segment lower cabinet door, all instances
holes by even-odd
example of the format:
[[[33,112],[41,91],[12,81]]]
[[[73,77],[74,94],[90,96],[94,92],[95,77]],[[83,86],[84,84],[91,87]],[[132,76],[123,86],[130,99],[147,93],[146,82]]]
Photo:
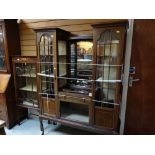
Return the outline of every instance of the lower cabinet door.
[[[42,98],[43,113],[45,115],[47,115],[56,116],[56,104],[54,100],[45,98]]]
[[[114,128],[114,110],[111,108],[97,107],[95,107],[95,126],[99,127],[103,128],[102,127],[106,128],[110,128],[110,129]]]

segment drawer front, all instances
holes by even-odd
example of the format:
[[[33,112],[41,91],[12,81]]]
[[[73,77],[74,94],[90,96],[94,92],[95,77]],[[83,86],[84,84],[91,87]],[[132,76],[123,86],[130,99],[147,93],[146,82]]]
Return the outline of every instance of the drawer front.
[[[70,103],[84,104],[89,105],[90,101],[91,100],[85,97],[83,97],[73,96],[75,97],[66,95],[60,95],[59,98],[61,101],[72,102]]]
[[[113,109],[109,109],[111,108],[108,109],[110,110],[99,107],[95,107],[95,126],[107,128],[111,128],[110,129],[114,128],[114,113]]]
[[[56,105],[55,101],[49,99],[47,100],[46,98],[42,98],[43,112],[43,114],[48,115],[56,116]]]

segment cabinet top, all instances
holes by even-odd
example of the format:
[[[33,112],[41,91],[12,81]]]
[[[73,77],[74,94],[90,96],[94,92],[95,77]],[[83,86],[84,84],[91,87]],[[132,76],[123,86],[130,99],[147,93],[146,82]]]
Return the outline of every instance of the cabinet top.
[[[97,28],[112,27],[116,27],[120,26],[127,27],[128,25],[128,21],[126,20],[123,21],[114,23],[107,23],[93,24],[91,25],[92,27]]]
[[[40,28],[32,29],[36,32],[54,32],[59,31],[67,33],[71,33],[69,32],[59,28],[52,28],[48,27],[50,28]]]

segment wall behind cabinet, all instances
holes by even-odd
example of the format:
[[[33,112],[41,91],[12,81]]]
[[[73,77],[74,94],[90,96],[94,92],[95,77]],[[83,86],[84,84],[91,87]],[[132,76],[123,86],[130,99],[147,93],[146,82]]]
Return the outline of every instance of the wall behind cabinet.
[[[65,30],[70,32],[74,35],[81,35],[79,34],[86,35],[92,35],[92,29],[91,25],[93,24],[104,23],[111,23],[113,22],[128,21],[124,19],[52,19],[54,20],[46,19],[22,19],[20,24],[19,25],[20,37],[21,49],[21,53],[22,55],[31,56],[35,56],[36,54],[35,38],[35,34],[33,30],[31,29],[38,28],[42,28],[53,27],[53,28],[57,27]]]

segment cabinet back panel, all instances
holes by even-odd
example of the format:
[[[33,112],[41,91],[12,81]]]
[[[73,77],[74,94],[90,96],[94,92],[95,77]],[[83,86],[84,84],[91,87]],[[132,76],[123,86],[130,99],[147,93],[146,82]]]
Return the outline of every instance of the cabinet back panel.
[[[126,19],[56,19],[50,20],[52,19],[23,19],[21,23],[19,25],[20,38],[21,46],[21,54],[23,55],[32,56],[36,56],[35,37],[35,32],[31,29],[38,28],[45,28],[49,27],[53,28],[57,27],[70,32],[74,35],[92,35],[92,29],[91,25],[93,24],[104,23],[110,23],[114,22],[127,21]]]

